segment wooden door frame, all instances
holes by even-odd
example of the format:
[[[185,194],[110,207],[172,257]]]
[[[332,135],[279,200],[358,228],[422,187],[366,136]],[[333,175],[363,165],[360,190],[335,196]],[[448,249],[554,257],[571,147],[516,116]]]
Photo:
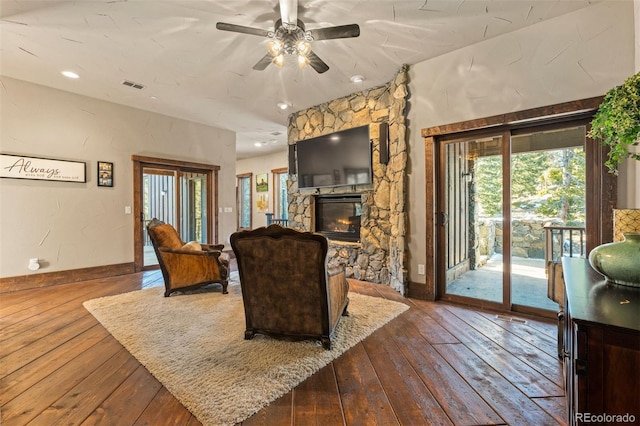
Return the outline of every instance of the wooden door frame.
[[[601,96],[592,98],[479,119],[422,129],[421,134],[425,142],[425,216],[426,242],[425,247],[426,269],[426,299],[435,300],[442,293],[443,277],[438,271],[437,264],[440,244],[438,228],[439,224],[439,207],[443,202],[438,183],[442,176],[439,163],[441,145],[443,141],[455,138],[473,138],[488,134],[510,134],[514,129],[564,125],[578,121],[587,126],[603,99]],[[617,199],[617,183],[615,175],[608,173],[604,166],[607,150],[596,141],[586,137],[585,154],[587,158],[586,193],[587,216],[586,214],[588,250],[603,243],[612,241],[613,235],[612,218]],[[506,209],[511,200],[502,200]],[[510,246],[510,241],[504,241],[505,247]],[[503,180],[508,177],[504,173]]]
[[[136,272],[144,270],[143,249],[143,222],[141,200],[143,189],[143,171],[145,167],[171,169],[178,171],[188,171],[205,173],[207,177],[207,199],[206,203],[207,217],[207,244],[217,244],[219,239],[219,223],[218,210],[212,207],[218,205],[218,173],[220,166],[202,163],[190,162],[154,157],[132,155],[133,167],[133,211],[134,233],[134,267]]]

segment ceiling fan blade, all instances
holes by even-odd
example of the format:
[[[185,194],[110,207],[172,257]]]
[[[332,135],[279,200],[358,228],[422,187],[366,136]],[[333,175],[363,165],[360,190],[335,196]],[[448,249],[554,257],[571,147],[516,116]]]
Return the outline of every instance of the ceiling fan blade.
[[[322,40],[335,39],[357,37],[360,35],[360,27],[356,24],[349,24],[351,25],[346,25],[322,28],[309,30],[309,34],[310,33],[314,40]]]
[[[293,25],[297,25],[297,20],[298,0],[280,0],[280,5],[281,19],[283,23]]]
[[[273,61],[273,58],[268,52],[264,57],[259,60],[253,67],[254,70],[256,70],[260,71],[265,70],[268,65]]]
[[[316,72],[320,74],[325,72],[329,70],[329,66],[320,58],[312,51],[306,56],[309,60],[309,64]]]
[[[219,30],[234,32],[253,35],[267,37],[269,33],[267,30],[262,29],[231,24],[220,22],[216,23],[216,28]]]

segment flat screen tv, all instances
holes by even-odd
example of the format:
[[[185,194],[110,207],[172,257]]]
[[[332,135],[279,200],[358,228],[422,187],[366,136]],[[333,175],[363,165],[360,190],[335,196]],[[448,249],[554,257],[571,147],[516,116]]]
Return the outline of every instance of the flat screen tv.
[[[298,184],[298,188],[313,188],[368,184],[372,184],[372,150],[368,124],[366,125],[296,142],[296,149]]]

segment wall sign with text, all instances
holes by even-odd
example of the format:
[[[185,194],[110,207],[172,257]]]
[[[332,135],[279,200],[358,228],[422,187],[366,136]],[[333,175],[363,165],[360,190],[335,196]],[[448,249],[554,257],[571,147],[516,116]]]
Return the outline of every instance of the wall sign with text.
[[[73,161],[49,159],[6,154],[0,154],[0,177],[5,178],[75,182],[83,183],[86,182],[86,163]]]

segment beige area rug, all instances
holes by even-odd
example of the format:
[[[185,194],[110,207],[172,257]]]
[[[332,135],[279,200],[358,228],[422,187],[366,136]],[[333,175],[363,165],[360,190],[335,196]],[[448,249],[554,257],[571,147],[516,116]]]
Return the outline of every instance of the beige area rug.
[[[350,293],[349,317],[342,318],[332,340],[332,349],[328,351],[322,348],[318,341],[288,342],[257,335],[251,340],[244,340],[245,321],[240,289],[237,285],[237,273],[235,287],[230,287],[229,294],[223,295],[219,290],[174,296],[167,298],[163,297],[163,286],[88,301],[83,304],[121,344],[142,364],[187,408],[205,425],[231,425],[242,421],[281,396],[386,323],[407,309],[407,305],[401,303],[354,293]]]

